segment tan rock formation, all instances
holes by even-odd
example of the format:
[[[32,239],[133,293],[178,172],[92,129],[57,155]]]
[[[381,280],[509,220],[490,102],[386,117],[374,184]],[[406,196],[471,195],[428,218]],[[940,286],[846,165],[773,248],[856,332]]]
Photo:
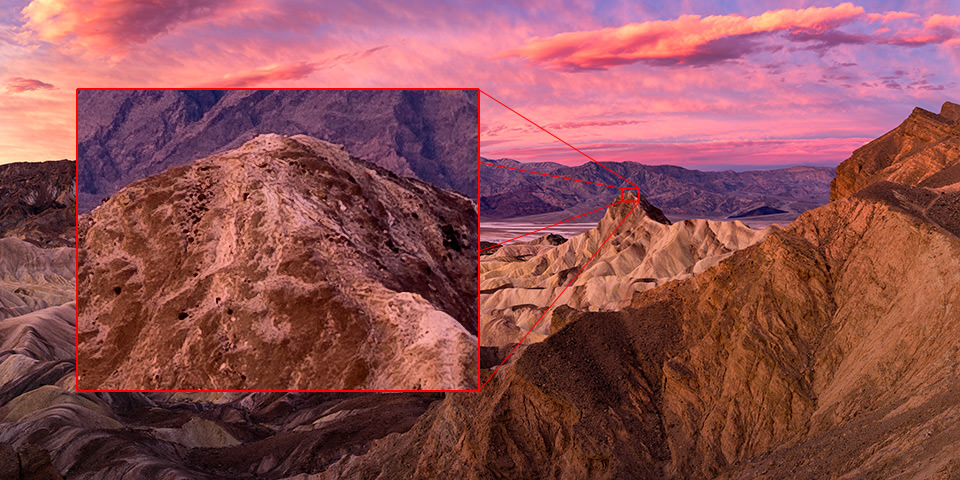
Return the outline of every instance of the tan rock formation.
[[[737,221],[686,220],[672,225],[657,211],[652,215],[644,208],[631,209],[636,203],[621,203],[609,208],[597,227],[556,246],[541,241],[501,246],[493,254],[481,256],[481,345],[499,346],[516,343],[543,316],[525,342],[541,341],[551,330],[552,315],[543,313],[560,296],[555,305],[582,311],[616,311],[628,306],[635,294],[676,279],[687,278],[708,268],[735,251],[759,242],[772,229],[754,230]],[[594,258],[594,253],[619,224],[619,228]],[[565,288],[582,267],[582,271],[570,287]]]

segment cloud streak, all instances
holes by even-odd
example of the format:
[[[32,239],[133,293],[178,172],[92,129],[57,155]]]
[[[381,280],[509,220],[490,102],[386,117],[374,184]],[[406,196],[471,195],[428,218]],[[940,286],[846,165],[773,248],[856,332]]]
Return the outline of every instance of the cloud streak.
[[[20,93],[37,90],[48,90],[55,89],[54,85],[35,79],[19,77],[10,77],[5,83],[6,88],[9,92],[16,93]]]
[[[305,79],[317,71],[362,60],[387,47],[383,45],[356,52],[344,53],[322,61],[292,63],[288,64],[275,64],[250,70],[224,75],[221,79],[211,82],[205,86],[212,87],[232,88],[261,87],[268,86],[275,83]]]
[[[684,64],[712,63],[742,56],[756,49],[755,38],[759,35],[785,31],[796,32],[824,32],[851,21],[865,14],[865,10],[850,3],[844,3],[834,7],[816,7],[768,11],[760,15],[748,17],[736,14],[707,16],[685,15],[676,19],[631,23],[620,27],[586,31],[561,33],[547,38],[533,37],[522,47],[500,53],[494,58],[520,57],[551,69],[570,70],[605,69],[614,66],[642,62],[671,65]]]

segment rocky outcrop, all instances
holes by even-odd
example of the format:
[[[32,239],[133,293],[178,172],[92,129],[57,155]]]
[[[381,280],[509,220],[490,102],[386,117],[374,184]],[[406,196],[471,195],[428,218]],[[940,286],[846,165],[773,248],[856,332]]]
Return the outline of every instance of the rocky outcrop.
[[[806,211],[829,202],[829,183],[833,177],[832,169],[825,167],[795,167],[783,169],[748,171],[697,171],[674,166],[651,166],[634,162],[604,163],[615,174],[591,162],[573,168],[550,162],[522,163],[507,159],[494,160],[482,159],[485,163],[521,169],[612,186],[630,187],[618,174],[635,184],[646,198],[673,219],[703,218],[722,219],[765,206],[785,211],[791,219]],[[561,220],[608,205],[616,200],[619,190],[608,187],[526,173],[481,164],[479,172],[480,182],[479,211],[485,219],[501,219],[535,216],[539,219]]]
[[[342,144],[353,154],[402,176],[416,177],[443,188],[453,189],[473,198],[476,194],[478,97],[476,91],[342,91],[279,90],[197,91],[185,90],[97,91],[85,90],[78,93],[78,136],[80,212],[88,212],[108,196],[134,181],[215,153],[236,148],[261,133],[304,134]]]
[[[942,107],[940,115],[916,107],[906,120],[888,133],[856,150],[850,157],[838,166],[836,179],[831,183],[831,199],[834,200],[848,196],[877,181],[886,180],[916,186],[928,178],[960,162],[960,106],[947,101]]]
[[[76,191],[75,186],[76,163],[68,160],[59,161],[13,163],[0,165],[0,237],[15,237],[43,247],[75,246]]]
[[[364,389],[475,388],[477,371],[476,320],[477,218],[471,200],[416,180],[402,178],[351,157],[342,147],[304,136],[262,135],[237,148],[135,183],[114,195],[81,223],[80,269],[79,382],[84,389]]]

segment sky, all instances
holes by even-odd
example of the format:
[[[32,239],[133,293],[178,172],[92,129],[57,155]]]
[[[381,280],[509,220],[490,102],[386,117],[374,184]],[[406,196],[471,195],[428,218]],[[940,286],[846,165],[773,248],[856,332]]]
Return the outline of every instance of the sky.
[[[678,0],[673,2],[532,0],[511,5],[498,2],[357,1],[349,2],[213,0],[78,0],[0,1],[0,163],[75,158],[75,88],[306,87],[476,87],[600,161],[635,161],[710,170],[764,168],[798,165],[836,165],[858,147],[898,125],[916,106],[937,112],[945,100],[960,101],[960,1],[735,1]],[[488,97],[480,95],[481,154],[487,157],[580,164],[586,159]]]

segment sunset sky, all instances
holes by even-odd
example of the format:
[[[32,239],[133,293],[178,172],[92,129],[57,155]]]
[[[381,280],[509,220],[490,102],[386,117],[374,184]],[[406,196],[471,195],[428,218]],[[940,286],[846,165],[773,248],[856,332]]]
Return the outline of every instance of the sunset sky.
[[[378,1],[353,2],[180,0],[167,2],[140,0],[83,1],[37,0],[31,2],[0,0],[0,163],[75,157],[75,88],[81,87],[478,87],[601,161],[636,161],[703,169],[758,168],[802,164],[836,165],[859,146],[897,125],[917,105],[937,112],[944,100],[960,101],[960,2],[880,1],[865,2],[753,1],[599,2],[526,1],[521,8],[485,1],[451,3]],[[584,159],[491,100],[481,97],[481,153],[489,157],[581,163]]]

